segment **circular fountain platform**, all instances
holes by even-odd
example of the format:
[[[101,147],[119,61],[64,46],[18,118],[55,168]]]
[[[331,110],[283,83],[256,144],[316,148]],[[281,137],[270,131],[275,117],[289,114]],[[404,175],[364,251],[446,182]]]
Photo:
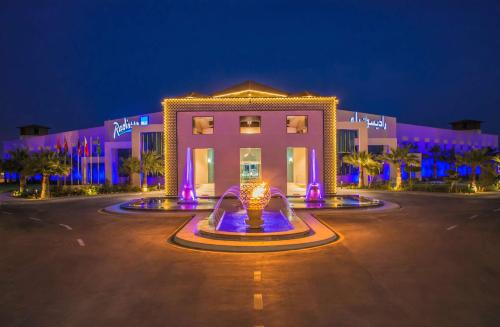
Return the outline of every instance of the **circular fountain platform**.
[[[314,247],[334,242],[341,238],[337,234],[325,225],[308,213],[304,213],[292,219],[294,226],[292,230],[277,232],[231,232],[217,231],[210,225],[206,214],[200,213],[193,218],[172,237],[172,241],[177,244],[190,248],[205,250],[232,252],[266,252],[292,250]]]
[[[208,238],[223,240],[256,241],[260,240],[265,241],[291,239],[309,236],[312,232],[309,226],[302,221],[298,216],[294,215],[287,217],[280,212],[274,211],[265,211],[263,215],[263,224],[261,230],[253,230],[248,228],[245,221],[245,214],[242,210],[235,212],[230,212],[225,214],[218,228],[214,227],[210,222],[208,217],[199,221],[197,225],[197,232],[200,236]]]

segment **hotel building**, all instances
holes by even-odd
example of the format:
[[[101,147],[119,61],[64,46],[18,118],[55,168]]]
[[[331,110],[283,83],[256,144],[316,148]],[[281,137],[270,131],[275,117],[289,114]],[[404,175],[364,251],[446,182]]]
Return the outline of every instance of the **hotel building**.
[[[9,150],[22,146],[34,151],[42,147],[63,147],[66,142],[71,155],[72,173],[69,179],[74,183],[125,183],[129,178],[119,169],[123,160],[131,156],[139,158],[144,151],[156,151],[165,158],[165,177],[147,177],[165,185],[166,195],[177,196],[181,187],[186,151],[192,151],[196,191],[199,196],[220,196],[229,186],[254,178],[270,181],[289,195],[304,195],[308,179],[308,168],[311,149],[315,150],[325,194],[334,194],[338,183],[351,183],[357,180],[357,169],[341,162],[343,155],[355,151],[367,151],[377,154],[386,152],[392,147],[412,144],[415,152],[422,154],[422,178],[432,177],[432,164],[425,156],[435,144],[444,150],[455,149],[458,153],[475,148],[498,148],[498,136],[481,133],[479,121],[460,121],[453,124],[452,130],[398,123],[395,117],[337,109],[338,101],[334,96],[321,96],[308,91],[291,94],[250,80],[209,95],[192,92],[176,98],[167,98],[162,101],[163,111],[105,121],[102,126],[65,132],[50,134],[47,127],[32,125],[22,127],[20,139],[4,142],[4,158]],[[89,155],[78,156],[78,143],[82,144],[86,141],[89,146]],[[380,178],[388,180],[395,172],[386,165]],[[439,166],[439,176],[443,176],[448,166],[442,162]],[[139,185],[144,176],[131,176],[133,184]]]

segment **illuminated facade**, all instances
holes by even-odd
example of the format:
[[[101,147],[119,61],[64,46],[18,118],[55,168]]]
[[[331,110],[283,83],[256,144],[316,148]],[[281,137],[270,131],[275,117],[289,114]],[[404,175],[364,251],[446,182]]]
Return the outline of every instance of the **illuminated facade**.
[[[337,109],[337,99],[306,92],[292,94],[254,82],[245,82],[207,96],[192,92],[180,97],[167,98],[162,101],[163,111],[106,121],[98,127],[44,135],[21,135],[20,139],[4,142],[4,156],[12,149],[23,145],[34,151],[40,147],[63,148],[66,142],[73,174],[66,178],[66,183],[83,184],[108,182],[114,184],[127,183],[130,179],[133,184],[140,185],[145,179],[137,173],[129,176],[120,169],[123,160],[132,156],[139,159],[144,151],[155,151],[165,157],[165,176],[148,176],[149,184],[164,184],[166,196],[179,196],[187,149],[192,151],[194,185],[198,196],[217,196],[231,186],[243,181],[256,179],[265,181],[291,195],[305,195],[308,178],[309,156],[315,149],[319,173],[319,181],[323,183],[325,194],[334,194],[338,183],[352,183],[357,181],[357,169],[342,162],[343,156],[354,151],[366,151],[376,154],[387,152],[390,148],[412,144],[414,151],[421,154],[423,166],[421,177],[430,178],[432,164],[428,155],[431,148],[437,146],[444,150],[466,151],[473,148],[498,147],[498,136],[480,133],[478,122],[456,124],[452,130],[398,123],[395,117]],[[379,179],[388,180],[395,172],[386,165]],[[448,169],[442,162],[439,166],[439,177]],[[83,150],[85,139],[88,146],[88,154]],[[80,141],[80,156],[77,148]]]
[[[214,165],[214,180],[196,184],[207,184],[207,189],[197,193],[212,195],[218,195],[231,186],[247,178],[251,179],[255,178],[264,180],[292,195],[296,193],[303,195],[307,181],[307,152],[315,148],[320,154],[322,177],[326,194],[334,194],[336,190],[336,111],[337,99],[333,97],[290,95],[257,83],[250,82],[241,84],[210,96],[190,95],[180,98],[168,98],[163,101],[164,115],[165,155],[165,190],[167,195],[176,196],[180,187],[178,176],[181,176],[184,163],[182,154],[189,147],[194,150],[195,175],[205,163]],[[304,163],[295,167],[301,171],[290,178],[287,162],[294,163],[294,157]],[[211,123],[205,124],[207,134],[194,132],[199,120],[204,117]],[[209,159],[199,158],[205,150],[215,154]],[[296,192],[290,190],[295,184]],[[303,117],[302,121],[296,117]]]

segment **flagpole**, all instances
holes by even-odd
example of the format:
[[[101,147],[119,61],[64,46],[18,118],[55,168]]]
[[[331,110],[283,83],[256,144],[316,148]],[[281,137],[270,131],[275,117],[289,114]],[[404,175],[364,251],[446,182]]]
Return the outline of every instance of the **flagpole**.
[[[71,150],[70,155],[71,155],[70,160],[71,161],[70,178],[71,185],[73,185],[73,146],[71,146]]]
[[[77,175],[78,185],[82,184],[81,183],[80,166],[80,146],[77,151]],[[80,141],[81,140],[77,141],[80,142]]]
[[[90,136],[90,183],[92,186],[93,182],[93,178],[92,174],[93,170],[92,160],[93,154],[93,149],[92,136]]]
[[[100,152],[101,152],[100,145],[100,140],[101,139],[97,138],[97,184],[100,184]]]
[[[97,157],[97,184],[100,184],[100,170],[99,155]]]
[[[66,167],[67,161],[67,153],[64,153],[64,164]],[[64,175],[64,185],[66,185],[66,179],[67,175]]]
[[[83,147],[82,152],[82,163],[81,161],[82,167],[81,166],[82,171],[82,183],[83,185],[87,185],[88,183],[88,152],[88,143],[86,138],[84,135]],[[83,159],[84,157],[85,159],[84,161]]]

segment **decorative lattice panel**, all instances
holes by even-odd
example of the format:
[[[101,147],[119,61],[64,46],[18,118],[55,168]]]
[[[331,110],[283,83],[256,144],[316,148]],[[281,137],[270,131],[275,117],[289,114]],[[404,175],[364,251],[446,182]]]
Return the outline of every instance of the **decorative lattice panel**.
[[[164,110],[164,135],[165,167],[165,191],[167,196],[178,196],[178,182],[177,133],[176,124],[178,112],[207,111],[284,111],[299,110],[303,111],[316,110],[323,111],[323,126],[324,130],[323,141],[323,168],[324,188],[326,194],[336,194],[336,159],[336,107],[338,102],[335,97],[313,97],[309,98],[301,97],[297,98],[291,97],[284,98],[167,98],[162,102]]]

